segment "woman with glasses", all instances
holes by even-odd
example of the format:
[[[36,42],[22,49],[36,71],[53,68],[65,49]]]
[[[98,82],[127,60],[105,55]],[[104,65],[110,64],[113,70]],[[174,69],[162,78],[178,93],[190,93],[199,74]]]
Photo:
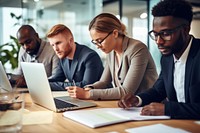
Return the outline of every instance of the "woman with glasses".
[[[119,99],[126,94],[136,94],[143,91],[148,88],[152,86],[157,78],[157,74],[155,65],[151,55],[148,50],[145,44],[137,40],[130,38],[126,35],[126,30],[125,25],[121,23],[119,19],[113,15],[108,13],[102,13],[97,16],[90,22],[89,29],[93,44],[97,46],[100,49],[107,54],[107,60],[105,68],[100,80],[94,83],[83,88],[75,87],[68,87],[69,96],[82,99],[104,100],[115,99]],[[110,86],[112,83],[112,87]]]

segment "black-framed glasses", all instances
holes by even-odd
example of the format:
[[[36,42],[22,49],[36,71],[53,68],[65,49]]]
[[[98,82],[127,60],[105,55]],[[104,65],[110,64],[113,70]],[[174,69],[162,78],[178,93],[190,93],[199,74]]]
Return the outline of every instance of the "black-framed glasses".
[[[152,39],[156,41],[158,40],[158,36],[161,36],[159,37],[165,41],[170,41],[172,38],[172,34],[176,31],[183,27],[184,25],[185,27],[185,24],[181,24],[183,25],[180,25],[173,29],[169,29],[161,31],[162,32],[157,32],[153,31],[153,30],[148,33],[151,38]]]
[[[91,40],[91,42],[95,45],[101,46],[103,41],[114,31],[112,31],[108,33],[107,36],[106,36],[100,41],[95,40]]]

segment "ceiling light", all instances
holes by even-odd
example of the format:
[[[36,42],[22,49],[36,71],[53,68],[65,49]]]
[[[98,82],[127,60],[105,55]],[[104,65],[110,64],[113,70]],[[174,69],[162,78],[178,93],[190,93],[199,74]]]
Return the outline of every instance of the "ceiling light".
[[[28,1],[27,0],[23,0],[23,3],[27,3]]]
[[[140,16],[141,19],[143,19],[147,18],[147,13],[142,13]]]

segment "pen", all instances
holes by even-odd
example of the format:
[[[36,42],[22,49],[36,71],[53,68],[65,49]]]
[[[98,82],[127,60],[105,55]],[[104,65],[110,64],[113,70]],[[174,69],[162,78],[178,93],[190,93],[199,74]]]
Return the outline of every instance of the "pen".
[[[18,96],[16,96],[15,99],[16,100],[20,97]]]
[[[73,81],[73,86],[76,86],[74,79]]]

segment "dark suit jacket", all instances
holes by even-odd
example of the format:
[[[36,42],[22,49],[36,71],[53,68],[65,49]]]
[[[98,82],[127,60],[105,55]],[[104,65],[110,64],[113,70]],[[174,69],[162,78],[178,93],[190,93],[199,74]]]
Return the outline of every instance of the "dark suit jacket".
[[[185,80],[185,92],[185,103],[181,103],[177,101],[176,93],[174,88],[173,81],[173,74],[174,64],[173,57],[172,55],[168,56],[163,56],[161,59],[161,72],[158,79],[154,85],[153,88],[144,93],[139,94],[139,95],[142,99],[142,106],[146,105],[152,102],[160,102],[166,98],[168,99],[164,102],[165,106],[165,115],[171,116],[171,118],[178,119],[200,119],[200,39],[197,39],[193,38],[193,39],[186,63]]]
[[[65,87],[69,86],[73,86],[73,80],[75,81],[76,85],[76,86],[83,87],[88,84],[91,84],[99,80],[103,71],[103,67],[102,62],[98,54],[93,50],[84,45],[79,45],[77,42],[76,45],[76,49],[74,57],[72,61],[71,62],[71,66],[69,59],[66,58],[59,61],[59,65],[56,71],[56,73],[49,78],[50,84],[52,90],[65,90]],[[67,79],[68,81],[66,82],[65,80]]]

